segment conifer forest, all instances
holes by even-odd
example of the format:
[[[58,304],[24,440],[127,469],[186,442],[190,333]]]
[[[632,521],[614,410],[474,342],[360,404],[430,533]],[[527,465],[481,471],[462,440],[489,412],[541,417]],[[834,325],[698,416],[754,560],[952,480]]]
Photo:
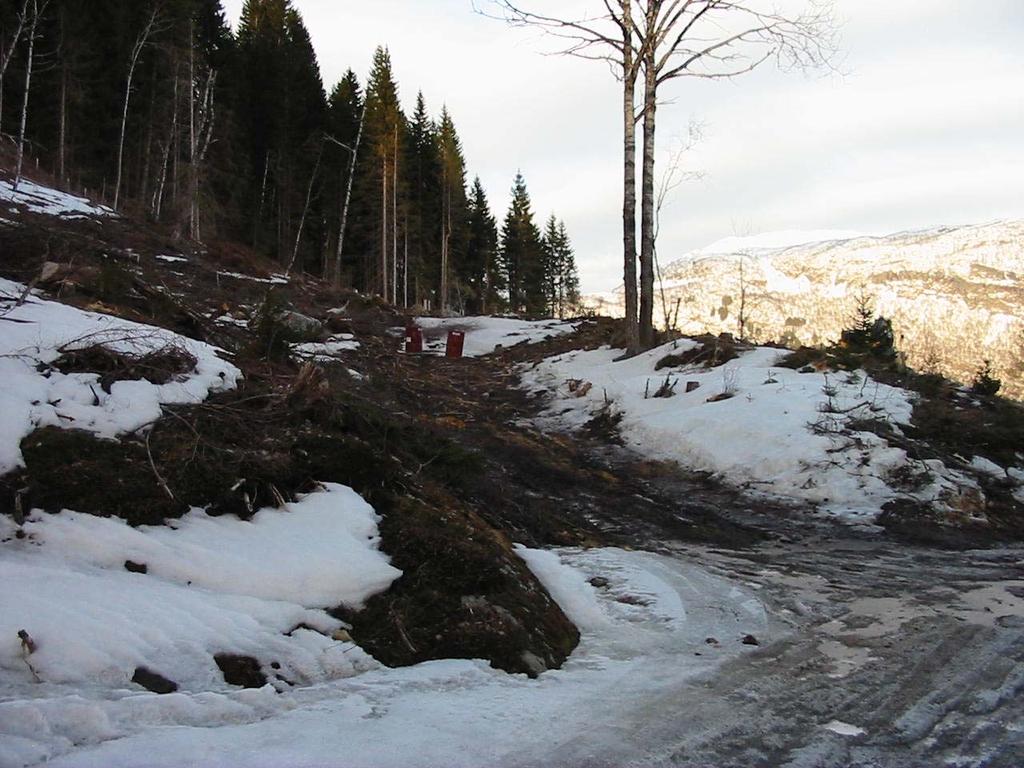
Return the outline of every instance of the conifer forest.
[[[310,36],[299,10],[288,0],[247,0],[235,34],[219,0],[3,0],[0,9],[2,76],[0,83],[0,131],[17,151],[19,175],[26,167],[50,174],[57,183],[173,229],[193,241],[242,243],[278,261],[282,272],[303,273],[376,295],[398,306],[462,312],[518,311],[537,316],[563,316],[579,299],[578,279],[569,235],[555,217],[545,227],[533,210],[525,179],[512,167],[514,202],[505,216],[492,211],[480,179],[472,179],[454,118],[443,105],[429,105],[421,92],[413,97],[395,81],[388,49],[379,47],[366,76],[350,69],[338,83],[324,83]]]

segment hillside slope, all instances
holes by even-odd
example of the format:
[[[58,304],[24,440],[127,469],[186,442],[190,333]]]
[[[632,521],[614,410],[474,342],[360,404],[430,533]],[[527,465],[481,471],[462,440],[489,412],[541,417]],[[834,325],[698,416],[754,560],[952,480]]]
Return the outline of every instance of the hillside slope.
[[[939,228],[880,237],[857,236],[852,233],[808,233],[801,244],[781,246],[770,237],[730,238],[671,263],[663,269],[665,303],[673,316],[678,310],[678,329],[684,333],[726,332],[743,335],[756,342],[779,341],[789,346],[821,344],[836,340],[849,323],[860,295],[870,298],[877,314],[892,318],[899,348],[913,367],[969,382],[985,359],[991,360],[1009,395],[1024,395],[1024,221],[1002,221],[989,224]],[[622,288],[591,303],[598,310],[621,314]],[[655,322],[664,323],[660,286],[656,285]],[[801,240],[795,233],[787,233],[789,243]]]

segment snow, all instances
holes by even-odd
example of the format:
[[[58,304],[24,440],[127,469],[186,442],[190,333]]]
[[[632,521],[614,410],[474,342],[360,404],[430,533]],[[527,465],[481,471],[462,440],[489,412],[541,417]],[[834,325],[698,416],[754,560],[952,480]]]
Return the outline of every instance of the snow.
[[[275,274],[268,278],[263,278],[230,271],[218,271],[217,274],[220,277],[225,277],[242,280],[271,285],[285,285],[290,282],[287,276]]]
[[[838,720],[833,720],[824,726],[825,729],[833,732],[839,735],[852,737],[864,735],[867,733],[864,729]]]
[[[84,198],[76,196],[22,179],[16,192],[12,181],[0,180],[0,201],[24,207],[33,213],[68,218],[78,218],[108,216],[116,215],[113,210],[105,206],[95,204]]]
[[[214,322],[219,325],[226,326],[230,326],[242,328],[249,328],[249,321],[244,319],[236,318],[230,315],[226,314],[215,318]]]
[[[438,318],[421,317],[416,319],[417,325],[424,330],[425,352],[444,353],[448,334],[451,330],[465,332],[464,356],[475,357],[492,353],[500,346],[506,348],[525,343],[532,344],[551,338],[573,333],[578,322],[553,320],[547,321],[529,321],[510,318],[488,317]]]
[[[846,230],[783,230],[748,236],[730,236],[717,241],[708,246],[695,250],[685,258],[693,258],[711,255],[736,254],[762,250],[776,250],[805,244],[852,240],[866,236],[862,232]]]
[[[211,393],[234,388],[241,375],[237,368],[219,357],[216,348],[166,330],[97,313],[84,311],[30,294],[20,307],[15,300],[26,292],[24,285],[0,279],[0,424],[0,476],[22,465],[19,443],[35,429],[48,426],[87,430],[105,439],[136,431],[161,417],[161,404],[199,403]],[[181,348],[197,359],[195,370],[160,386],[143,380],[114,382],[108,394],[98,385],[99,375],[86,373],[65,374],[47,367],[66,351],[98,344],[120,353],[143,354],[169,347]]]
[[[261,510],[246,525],[231,517],[213,517],[198,509],[169,526],[131,528],[121,520],[67,512],[55,517],[45,517],[24,527],[40,544],[64,551],[67,562],[116,570],[127,560],[147,564],[150,574],[174,583],[263,599],[327,608],[340,604],[359,609],[367,598],[386,589],[399,574],[376,549],[380,541],[376,530],[379,519],[371,507],[349,488],[327,484],[322,492],[310,494],[281,510]],[[276,567],[270,573],[265,565],[272,560]]]
[[[244,596],[216,587],[188,587],[153,570],[147,575],[130,574],[105,563],[85,541],[108,535],[107,530],[77,527],[75,536],[60,538],[49,523],[40,523],[30,541],[0,543],[0,561],[18,579],[3,598],[25,611],[16,617],[4,604],[0,637],[13,637],[12,628],[26,626],[40,644],[32,659],[45,682],[34,684],[12,641],[0,647],[0,766],[26,766],[46,760],[53,766],[275,766],[518,765],[547,763],[551,755],[573,755],[575,764],[635,755],[638,747],[620,734],[643,726],[649,709],[727,661],[752,650],[740,641],[749,632],[770,643],[781,628],[748,588],[681,560],[615,549],[518,550],[584,631],[581,644],[562,670],[547,672],[537,680],[493,670],[484,661],[442,660],[394,670],[381,668],[356,647],[305,629],[283,635],[299,619],[325,632],[340,624],[314,608]],[[281,676],[298,683],[242,692],[224,684],[209,655],[226,649],[280,662]],[[164,697],[141,692],[126,679],[141,661],[183,684],[180,692]],[[282,577],[294,563],[269,559],[259,551],[251,556],[271,580]],[[353,500],[336,487],[294,505],[339,503],[343,507]],[[250,524],[234,520],[208,537],[228,548],[242,546],[227,533]],[[283,549],[296,552],[314,544],[319,532],[311,531],[304,542],[284,542]],[[609,586],[599,590],[588,583],[595,576],[606,578]],[[270,529],[261,531],[269,544],[278,538]],[[190,529],[166,532],[166,541]]]
[[[361,346],[353,334],[346,334],[333,335],[327,342],[319,343],[309,343],[293,344],[290,349],[297,357],[318,362],[336,362],[343,353],[358,350]]]
[[[578,351],[554,357],[523,373],[523,386],[531,390],[545,389],[556,398],[539,423],[553,429],[577,428],[592,418],[611,400],[613,410],[622,414],[621,431],[627,444],[646,455],[710,473],[738,487],[792,501],[815,503],[823,512],[854,520],[869,520],[899,494],[890,479],[893,473],[911,463],[906,454],[871,432],[853,432],[854,420],[880,420],[897,430],[911,421],[913,394],[874,381],[862,372],[852,374],[802,373],[776,367],[783,352],[770,348],[754,348],[721,368],[654,371],[655,364],[666,356],[692,350],[697,343],[685,339],[623,361],[621,351],[605,348],[587,352]],[[916,496],[931,501],[964,487],[976,487],[971,479],[935,463],[924,467],[933,477]],[[654,394],[667,378],[678,381],[673,398],[645,398],[645,393]],[[583,398],[570,390],[569,382],[589,382],[592,386]],[[695,391],[685,393],[689,381],[699,386]],[[711,398],[729,394],[730,398],[715,402]]]
[[[156,255],[155,258],[156,260],[171,264],[184,263],[188,263],[189,259],[182,257],[178,256],[166,255]]]

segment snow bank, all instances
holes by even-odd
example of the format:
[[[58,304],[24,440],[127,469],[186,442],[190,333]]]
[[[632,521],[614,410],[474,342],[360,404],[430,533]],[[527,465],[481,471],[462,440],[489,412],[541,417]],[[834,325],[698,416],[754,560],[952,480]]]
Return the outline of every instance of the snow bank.
[[[606,397],[613,401],[613,409],[623,415],[621,430],[628,445],[653,458],[676,461],[689,468],[711,472],[733,485],[783,498],[816,503],[826,512],[859,519],[876,515],[885,503],[902,495],[893,488],[893,472],[906,471],[911,462],[904,451],[891,447],[873,432],[856,431],[857,422],[880,420],[896,431],[910,422],[913,408],[912,393],[873,381],[865,373],[802,373],[777,367],[782,351],[760,347],[721,367],[654,371],[656,363],[666,356],[695,348],[695,341],[679,341],[627,360],[616,361],[623,353],[608,348],[564,354],[523,373],[524,387],[548,389],[556,399],[541,422],[554,428],[579,427],[604,407]],[[908,469],[927,472],[932,479],[914,493],[923,500],[933,500],[975,482],[934,462]],[[673,397],[650,398],[667,379],[678,381]],[[583,398],[568,390],[568,381],[585,381],[594,385]],[[699,387],[686,393],[688,381]],[[717,396],[728,398],[715,402],[708,401]]]
[[[416,318],[417,323],[424,331],[425,351],[441,353],[445,351],[448,331],[462,331],[466,333],[464,353],[469,358],[493,353],[499,345],[506,348],[525,343],[536,343],[547,339],[572,333],[578,323],[563,321],[528,321],[509,318],[487,317],[442,318]]]
[[[378,550],[377,516],[372,508],[350,488],[326,483],[323,491],[308,495],[281,510],[269,509],[260,511],[246,524],[232,517],[212,517],[199,509],[165,526],[132,528],[122,521],[69,512],[53,517],[46,516],[24,527],[42,545],[60,551],[68,563],[114,569],[121,568],[126,560],[147,564],[149,574],[179,584],[268,600],[285,601],[309,607],[331,608],[340,604],[359,609],[367,598],[385,590],[400,574]]]
[[[0,201],[13,205],[25,207],[32,213],[69,218],[77,218],[115,216],[115,212],[110,208],[90,202],[89,200],[22,179],[16,192],[12,181],[0,180]]]
[[[378,549],[377,514],[352,490],[342,486],[328,485],[282,510],[262,510],[248,523],[232,517],[212,518],[197,510],[176,523],[176,528],[148,527],[133,529],[121,521],[67,512],[54,516],[37,513],[23,528],[28,537],[18,540],[5,529],[0,551],[0,679],[8,690],[29,685],[31,678],[16,633],[24,628],[39,646],[30,661],[45,684],[84,684],[125,690],[137,666],[148,666],[193,693],[227,688],[212,656],[222,652],[251,655],[268,665],[277,661],[276,675],[294,684],[320,682],[373,667],[372,660],[349,643],[336,642],[328,636],[343,625],[321,609],[343,604],[359,608],[368,597],[387,589],[401,574]],[[127,572],[126,560],[148,567],[145,574]]]
[[[749,589],[690,564],[656,555],[612,549],[545,552],[519,549],[525,560],[560,596],[570,614],[579,621],[585,610],[591,614],[581,645],[564,669],[543,674],[537,681],[496,671],[482,661],[438,661],[398,670],[374,669],[354,677],[284,690],[279,696],[266,691],[182,693],[168,696],[139,695],[122,690],[97,693],[84,687],[39,692],[0,703],[0,766],[31,764],[49,758],[54,766],[230,766],[260,767],[347,765],[388,768],[401,765],[490,766],[562,764],[625,764],[640,753],[636,742],[622,734],[644,732],[650,749],[649,711],[687,693],[680,688],[722,663],[751,650],[741,639],[750,632],[766,643],[777,636],[778,626]],[[608,585],[597,589],[588,582],[599,575]],[[150,577],[124,575],[125,580],[143,582]],[[279,570],[271,560],[267,572]]]
[[[24,285],[0,279],[0,460],[0,476],[22,465],[19,443],[35,429],[48,426],[86,430],[107,438],[134,431],[160,418],[162,404],[199,403],[212,393],[234,388],[241,375],[236,367],[220,358],[215,347],[179,335],[170,331],[82,310],[29,295],[20,307],[15,301],[26,292]],[[197,361],[193,371],[161,386],[143,380],[115,382],[105,393],[96,374],[80,373],[65,374],[47,367],[65,351],[85,348],[97,344],[116,352],[139,355],[171,347],[190,353]]]

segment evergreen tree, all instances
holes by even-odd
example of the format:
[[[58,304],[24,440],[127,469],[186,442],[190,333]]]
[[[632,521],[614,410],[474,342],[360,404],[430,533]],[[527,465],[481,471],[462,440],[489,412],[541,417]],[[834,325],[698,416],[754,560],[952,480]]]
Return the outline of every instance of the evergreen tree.
[[[468,203],[468,240],[463,269],[463,278],[468,294],[466,310],[470,313],[499,311],[502,303],[502,294],[506,288],[505,277],[498,264],[498,231],[482,184],[478,176],[474,180]]]
[[[449,111],[444,107],[437,130],[440,165],[441,223],[441,258],[439,288],[440,307],[444,313],[449,309],[453,297],[459,297],[460,310],[465,308],[464,290],[467,282],[471,277],[464,269],[468,239],[469,210],[466,194],[466,166],[459,137]],[[452,286],[453,275],[459,283]]]
[[[429,116],[422,92],[418,94],[414,113],[409,125],[405,159],[408,198],[407,213],[407,236],[410,270],[416,304],[424,305],[439,292],[442,220],[440,183],[441,167],[437,130]]]
[[[313,175],[326,114],[326,101],[315,53],[301,17],[288,0],[245,0],[238,35],[238,85],[241,95],[237,115],[248,149],[247,189],[251,190],[250,215],[254,245],[277,253],[283,262],[291,253],[298,220],[302,212],[308,184]]]
[[[507,286],[509,307],[512,312],[540,315],[545,313],[547,303],[544,286],[543,251],[541,235],[534,221],[531,202],[522,173],[516,173],[512,191],[512,201],[504,222],[501,235],[501,262]]]
[[[359,157],[356,180],[357,204],[353,212],[354,245],[363,257],[355,264],[356,284],[395,303],[404,303],[405,291],[404,254],[404,235],[400,238],[399,226],[404,216],[398,205],[403,204],[401,154],[405,139],[406,128],[393,75],[390,55],[386,48],[378,48],[375,53],[371,73],[367,84],[363,142]],[[400,239],[403,247],[399,253]]]
[[[579,281],[572,246],[564,222],[559,222],[553,214],[547,222],[543,238],[545,284],[550,314],[562,318],[573,313],[579,304]]]

